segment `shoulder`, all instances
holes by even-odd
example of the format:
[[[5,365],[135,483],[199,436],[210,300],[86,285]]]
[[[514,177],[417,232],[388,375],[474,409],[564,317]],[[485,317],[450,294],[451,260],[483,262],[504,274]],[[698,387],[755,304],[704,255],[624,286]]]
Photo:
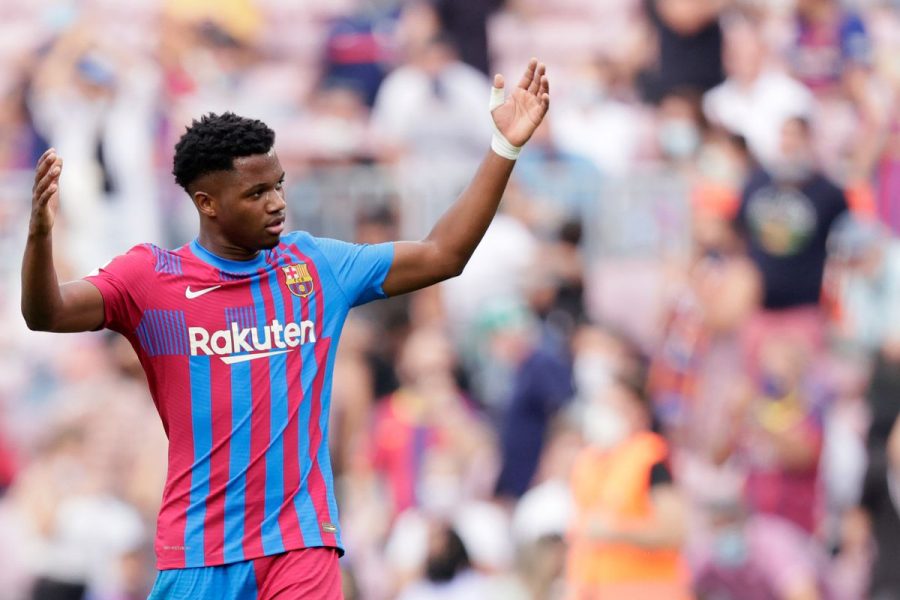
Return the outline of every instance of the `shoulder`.
[[[769,186],[772,182],[771,176],[763,169],[758,169],[751,174],[745,185],[744,192],[746,197],[765,187]]]
[[[353,245],[349,243],[335,239],[315,236],[305,231],[293,231],[282,237],[282,243],[287,245],[289,249],[293,248],[308,256],[314,260],[323,258],[327,260],[331,258],[336,254]]]
[[[843,189],[825,175],[819,174],[809,183],[809,191],[815,193],[815,195],[821,198],[826,198],[836,204],[846,205],[846,197]]]
[[[89,274],[89,276],[95,276],[103,272],[108,272],[117,275],[131,275],[149,270],[161,262],[165,262],[164,253],[168,252],[152,244],[141,244],[134,246],[124,253],[115,257]]]
[[[418,71],[409,67],[404,66],[396,69],[386,76],[379,89],[378,93],[378,97],[389,94],[400,94],[406,86],[415,85],[419,85],[425,81],[425,77]]]
[[[305,231],[299,230],[291,231],[282,235],[281,240],[281,244],[290,246],[291,245],[299,245],[297,246],[308,245],[315,242],[315,238]]]
[[[731,80],[726,80],[712,88],[703,95],[702,101],[704,109],[709,110],[712,108],[720,108],[722,104],[732,101],[737,91]]]
[[[778,100],[788,97],[804,102],[813,100],[813,95],[805,85],[784,71],[772,69],[768,71],[761,76],[759,87],[764,91],[766,96],[775,95]],[[805,105],[799,108],[806,109]]]

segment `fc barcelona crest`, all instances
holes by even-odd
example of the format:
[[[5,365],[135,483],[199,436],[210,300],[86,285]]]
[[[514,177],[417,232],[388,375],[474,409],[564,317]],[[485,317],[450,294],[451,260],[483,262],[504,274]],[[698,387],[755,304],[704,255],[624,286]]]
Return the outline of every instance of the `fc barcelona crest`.
[[[287,286],[291,293],[299,297],[307,297],[313,292],[313,279],[308,270],[306,263],[299,263],[281,268],[285,275],[285,281]]]

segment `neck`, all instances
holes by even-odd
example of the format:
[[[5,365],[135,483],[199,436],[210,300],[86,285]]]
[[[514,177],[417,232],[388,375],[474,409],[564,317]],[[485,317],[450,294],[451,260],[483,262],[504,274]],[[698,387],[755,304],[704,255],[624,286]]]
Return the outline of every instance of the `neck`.
[[[259,250],[245,248],[235,244],[224,237],[221,233],[211,231],[201,228],[198,238],[198,243],[209,252],[221,258],[229,260],[242,261],[251,260],[259,254]]]

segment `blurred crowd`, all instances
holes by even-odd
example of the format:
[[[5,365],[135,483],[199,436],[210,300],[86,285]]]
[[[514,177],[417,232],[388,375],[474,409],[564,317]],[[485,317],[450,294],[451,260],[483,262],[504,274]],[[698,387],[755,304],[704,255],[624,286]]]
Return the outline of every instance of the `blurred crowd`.
[[[310,227],[297,215],[330,210],[356,242],[372,243],[423,234],[472,174],[490,141],[488,73],[501,72],[512,82],[532,55],[547,63],[553,98],[550,115],[523,152],[500,213],[462,276],[437,288],[365,306],[350,314],[335,368],[331,445],[347,555],[342,559],[346,597],[367,600],[535,599],[900,600],[900,236],[900,2],[882,0],[51,0],[38,3],[0,2],[0,315],[0,598],[124,600],[145,597],[154,579],[152,536],[166,468],[166,442],[138,362],[125,340],[103,333],[63,336],[28,332],[18,313],[17,265],[28,216],[28,169],[51,144],[65,160],[56,260],[63,278],[80,277],[138,241],[180,246],[194,234],[192,207],[169,176],[173,144],[193,117],[226,110],[265,120],[277,133],[276,147],[287,170],[295,229]],[[339,198],[361,178],[392,183],[350,209]],[[332,173],[329,189],[308,185],[309,177]]]

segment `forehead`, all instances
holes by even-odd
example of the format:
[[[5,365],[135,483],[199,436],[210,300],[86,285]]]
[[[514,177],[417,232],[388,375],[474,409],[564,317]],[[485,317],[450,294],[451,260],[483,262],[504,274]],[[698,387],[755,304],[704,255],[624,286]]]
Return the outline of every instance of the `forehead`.
[[[233,162],[233,173],[236,179],[243,181],[255,180],[264,181],[274,178],[276,180],[281,177],[283,170],[277,155],[274,149],[265,154],[259,154],[236,158]]]

